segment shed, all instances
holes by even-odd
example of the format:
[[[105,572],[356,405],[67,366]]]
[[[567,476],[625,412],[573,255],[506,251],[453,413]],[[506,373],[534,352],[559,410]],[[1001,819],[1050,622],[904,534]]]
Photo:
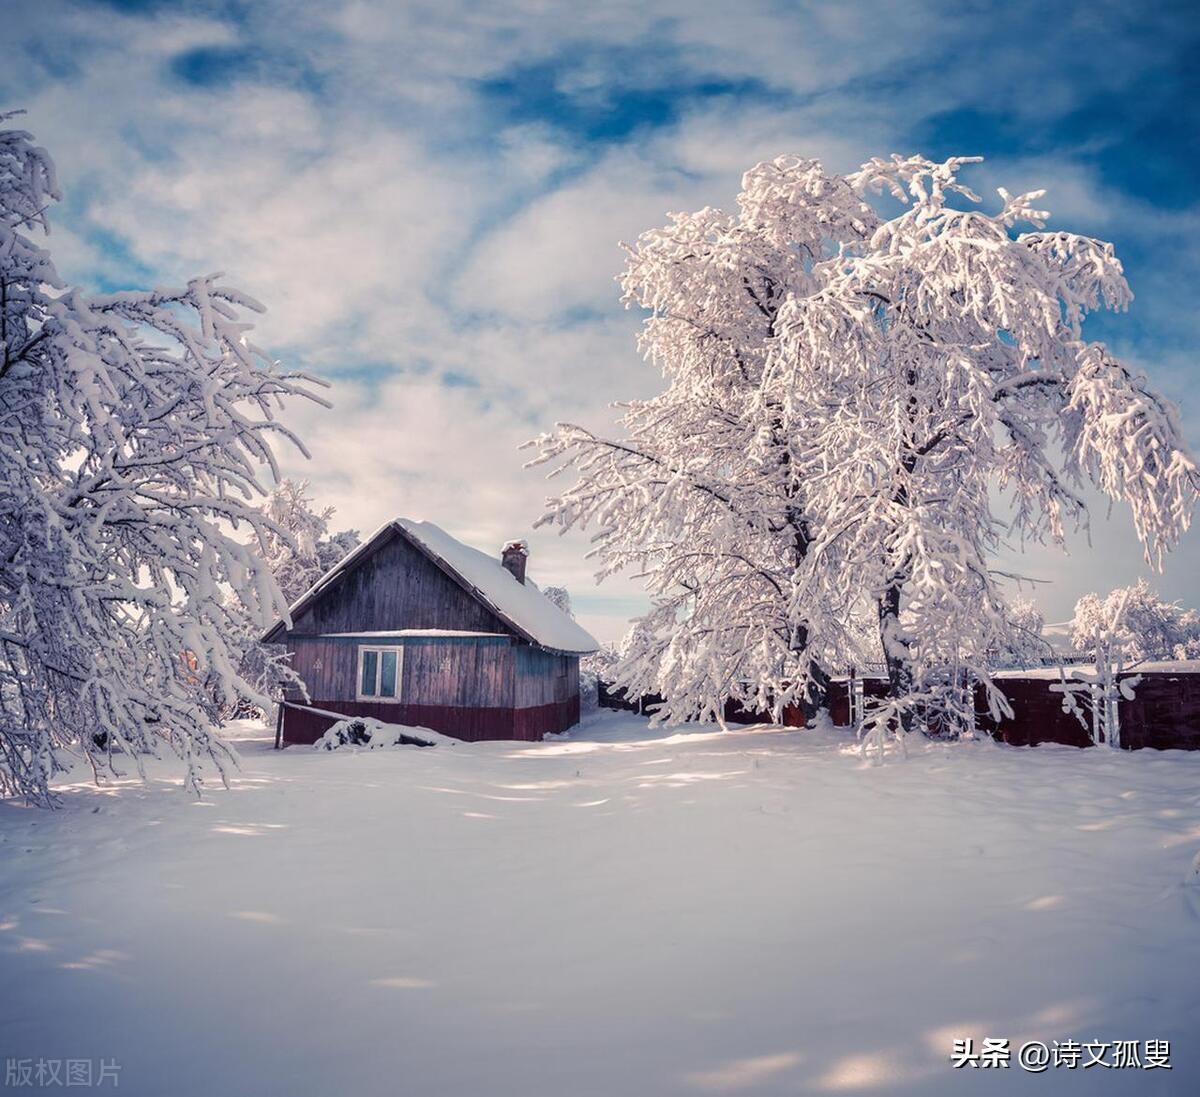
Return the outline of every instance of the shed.
[[[289,609],[290,624],[282,619],[263,635],[263,641],[285,645],[310,697],[293,694],[284,699],[277,743],[313,743],[338,716],[372,716],[386,722],[427,727],[463,740],[505,739],[532,740],[571,728],[579,719],[579,657],[598,649],[595,640],[526,578],[527,549],[523,542],[509,542],[496,557],[465,545],[432,523],[399,518],[386,524],[321,578]]]

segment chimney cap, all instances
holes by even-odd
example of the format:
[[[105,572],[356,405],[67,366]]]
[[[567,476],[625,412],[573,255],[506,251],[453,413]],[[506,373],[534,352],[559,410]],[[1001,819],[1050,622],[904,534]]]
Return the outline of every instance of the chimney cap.
[[[508,541],[502,548],[501,557],[501,565],[510,572],[517,582],[524,584],[528,551],[528,544],[522,539]]]

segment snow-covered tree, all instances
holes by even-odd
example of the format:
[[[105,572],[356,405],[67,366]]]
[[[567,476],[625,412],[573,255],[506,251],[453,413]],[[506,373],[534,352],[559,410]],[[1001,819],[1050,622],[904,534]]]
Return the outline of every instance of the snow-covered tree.
[[[1200,659],[1200,611],[1193,609],[1184,612],[1179,619],[1179,624],[1182,634],[1181,639],[1175,645],[1171,655],[1175,659]]]
[[[740,217],[712,209],[674,215],[666,228],[644,234],[629,252],[622,282],[625,304],[650,310],[639,346],[669,382],[661,396],[623,405],[624,438],[610,440],[579,426],[565,425],[535,441],[541,451],[533,463],[552,462],[578,473],[578,483],[559,498],[550,500],[542,522],[595,527],[601,579],[624,569],[644,576],[653,604],[639,635],[644,641],[622,659],[622,683],[633,692],[665,695],[664,718],[720,717],[727,698],[778,713],[791,702],[820,703],[828,669],[851,654],[847,630],[857,592],[843,585],[821,585],[820,626],[814,633],[812,577],[828,575],[832,568],[809,560],[815,534],[807,497],[813,458],[790,428],[790,401],[773,385],[771,359],[783,305],[810,287],[812,257],[828,244],[847,244],[866,231],[867,206],[844,185],[828,190],[821,214],[779,220],[761,206],[771,188],[804,189],[806,180],[760,171],[749,174]],[[797,193],[778,202],[801,212],[804,200]]]
[[[600,682],[610,685],[615,681],[614,671],[619,658],[615,650],[611,645],[602,645],[596,651],[582,657],[579,662],[579,672],[581,707],[583,711],[591,711],[598,707]]]
[[[1009,602],[1006,615],[1010,626],[1009,636],[1001,648],[992,654],[992,664],[998,667],[1039,667],[1043,660],[1053,654],[1051,646],[1042,636],[1045,623],[1045,618],[1031,599],[1019,598]]]
[[[566,588],[561,586],[548,586],[542,589],[542,594],[553,604],[568,616],[574,619],[570,594]]]
[[[596,651],[582,657],[580,661],[581,671],[585,669],[605,682],[612,683],[614,679],[614,671],[619,659],[618,651],[610,644],[602,644]]]
[[[336,508],[328,506],[319,511],[314,508],[308,481],[285,478],[272,488],[260,509],[270,524],[262,544],[262,554],[288,605],[294,604],[319,578],[361,543],[358,531],[350,529],[331,534],[328,527]],[[249,617],[243,628],[229,637],[231,647],[239,652],[238,669],[242,678],[254,687],[256,695],[277,699],[291,686],[304,693],[305,686],[290,666],[288,653],[282,645],[261,642],[261,628]],[[272,714],[261,705],[240,698],[230,715]]]
[[[285,478],[269,492],[262,509],[272,524],[263,546],[264,557],[289,604],[295,602],[321,576],[361,543],[357,529],[331,533],[329,528],[335,509],[332,505],[319,510],[314,508],[308,481]]]
[[[0,792],[51,803],[49,784],[67,749],[86,756],[95,770],[112,766],[117,751],[133,759],[168,746],[185,761],[185,784],[198,791],[203,760],[211,758],[223,775],[230,755],[216,731],[218,712],[255,691],[238,673],[229,638],[287,608],[257,546],[277,531],[253,503],[275,470],[272,441],[299,442],[277,417],[287,397],[313,396],[304,376],[279,370],[249,341],[246,314],[262,307],[215,276],[195,279],[182,289],[90,295],[62,283],[49,254],[29,234],[47,228],[46,209],[60,196],[52,160],[23,130],[2,129],[0,147]]]
[[[1084,595],[1076,604],[1070,627],[1072,645],[1082,653],[1094,658],[1097,636],[1116,615],[1117,608],[1123,605],[1116,627],[1114,642],[1127,662],[1160,658],[1194,658],[1189,652],[1200,638],[1200,618],[1194,610],[1185,613],[1177,603],[1168,602],[1156,593],[1144,579],[1139,579],[1132,587],[1115,589],[1103,598],[1095,593]]]
[[[952,733],[973,727],[972,682],[984,682],[994,713],[1006,704],[989,679],[987,653],[1003,646],[1012,625],[989,560],[1007,536],[1057,541],[1088,518],[1080,488],[1089,482],[1129,506],[1148,559],[1156,565],[1188,526],[1200,481],[1171,406],[1101,344],[1084,340],[1083,321],[1092,309],[1125,307],[1131,295],[1111,244],[1075,234],[1040,231],[1048,214],[1033,207],[1042,191],[1013,197],[1001,188],[999,209],[987,213],[958,174],[974,157],[936,161],[896,156],[844,177],[826,173],[818,162],[787,157],[759,165],[745,176],[736,216],[711,209],[679,215],[632,247],[624,278],[626,301],[649,309],[642,346],[668,379],[662,396],[625,406],[623,439],[614,442],[569,424],[540,439],[540,458],[577,472],[577,483],[549,503],[543,521],[594,527],[602,576],[632,566],[647,576],[654,607],[646,620],[662,643],[655,684],[709,714],[721,692],[757,703],[756,690],[778,701],[844,656],[848,617],[866,600],[872,605],[888,670],[891,697],[867,722],[872,741],[915,726]],[[1013,514],[997,513],[996,488],[1014,500]]]

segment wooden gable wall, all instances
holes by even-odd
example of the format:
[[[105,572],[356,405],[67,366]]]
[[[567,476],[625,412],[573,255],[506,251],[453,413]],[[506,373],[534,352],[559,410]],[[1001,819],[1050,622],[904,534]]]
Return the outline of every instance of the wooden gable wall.
[[[492,632],[513,635],[510,628],[404,538],[397,535],[349,570],[293,622],[292,635],[299,635],[418,628]]]

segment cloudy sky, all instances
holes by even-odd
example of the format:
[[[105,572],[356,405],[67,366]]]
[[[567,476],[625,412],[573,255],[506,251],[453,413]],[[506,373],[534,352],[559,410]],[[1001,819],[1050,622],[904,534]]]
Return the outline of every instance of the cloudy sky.
[[[55,155],[67,199],[54,215],[53,254],[68,279],[102,290],[177,283],[216,270],[270,306],[257,335],[275,354],[331,380],[334,413],[297,412],[313,459],[284,458],[287,472],[309,478],[320,501],[337,505],[340,523],[369,530],[396,514],[430,519],[484,549],[517,535],[531,537],[533,577],[570,587],[581,619],[603,639],[616,639],[640,604],[635,581],[594,586],[583,539],[530,533],[547,486],[539,472],[524,471],[517,444],[562,419],[605,427],[611,401],[652,394],[661,380],[634,350],[638,317],[621,309],[614,280],[622,259],[617,244],[663,222],[666,211],[733,204],[742,172],[759,160],[792,151],[847,171],[872,154],[983,155],[976,188],[1046,189],[1054,225],[1114,240],[1137,297],[1130,314],[1088,323],[1181,405],[1191,444],[1200,449],[1198,125],[1195,112],[1200,21],[1194,3],[825,3],[694,0],[522,0],[83,2],[0,0],[6,61],[0,69],[0,107],[27,109],[25,123]],[[1089,543],[1073,541],[1070,557],[1040,549],[1021,560],[1050,619],[1064,618],[1081,592],[1128,582],[1145,570],[1126,515],[1099,510]],[[1168,596],[1200,604],[1200,536],[1194,530],[1157,582]]]

